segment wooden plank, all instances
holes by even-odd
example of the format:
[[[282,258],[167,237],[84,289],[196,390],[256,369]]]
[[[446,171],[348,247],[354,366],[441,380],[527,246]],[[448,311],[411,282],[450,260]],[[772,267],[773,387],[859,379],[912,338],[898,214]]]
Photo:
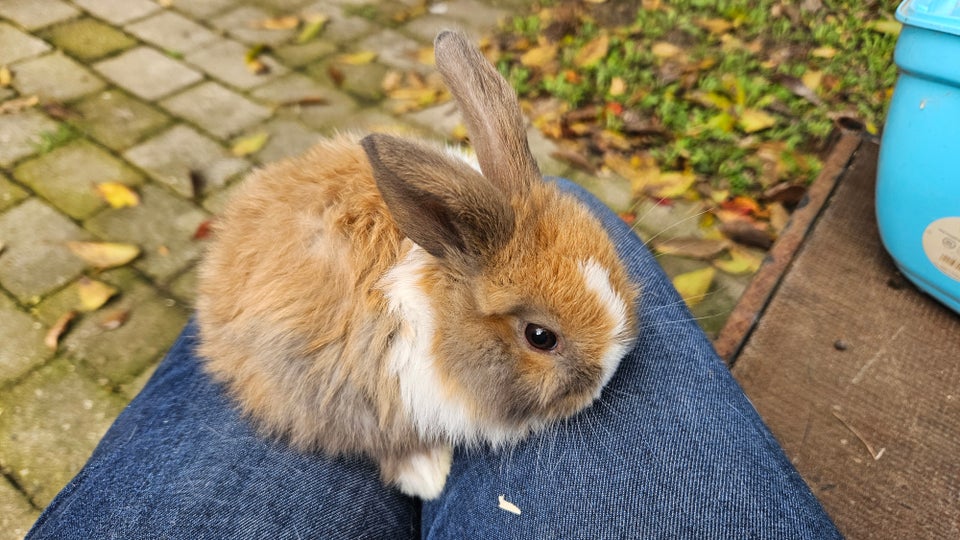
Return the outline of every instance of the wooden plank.
[[[847,538],[853,539],[896,538],[960,538],[960,317],[906,283],[880,244],[874,213],[874,198],[877,146],[863,143],[736,360],[733,372],[804,478]]]
[[[843,133],[828,157],[820,174],[810,187],[804,200],[791,216],[789,222],[766,256],[762,266],[753,277],[713,343],[718,355],[731,365],[751,332],[792,261],[796,253],[835,187],[838,180],[844,172],[862,140],[859,133],[851,131]]]

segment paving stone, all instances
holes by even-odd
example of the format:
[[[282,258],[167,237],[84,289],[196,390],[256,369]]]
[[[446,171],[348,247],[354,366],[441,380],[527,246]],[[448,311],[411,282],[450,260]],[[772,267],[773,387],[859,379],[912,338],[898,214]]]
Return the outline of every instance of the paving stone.
[[[249,6],[242,6],[214,18],[210,23],[215,27],[222,30],[232,37],[248,45],[261,44],[275,45],[291,39],[296,33],[296,29],[271,30],[262,28],[259,23],[271,17],[271,13],[257,7]]]
[[[508,11],[498,8],[476,0],[452,0],[444,2],[446,9],[444,16],[455,19],[462,24],[461,29],[472,31],[476,34],[481,34],[491,29],[496,28],[500,20],[505,18],[509,15]]]
[[[186,55],[186,61],[215,78],[232,86],[242,89],[248,89],[263,84],[290,71],[268,55],[262,55],[258,58],[269,68],[269,72],[264,74],[254,74],[246,67],[245,56],[248,48],[238,42],[230,40],[225,40],[207,45],[200,49]]]
[[[29,109],[15,114],[5,115],[0,126],[0,165],[7,166],[19,159],[37,152],[41,134],[56,130],[59,124],[34,109]]]
[[[247,169],[250,164],[245,160],[234,157],[214,141],[202,135],[192,128],[184,125],[177,125],[125,152],[124,157],[145,171],[152,178],[168,186],[181,195],[188,198],[193,197],[193,189],[190,179],[190,171],[196,171],[203,180],[203,194],[209,193],[224,185],[228,179]]]
[[[216,14],[227,10],[243,2],[240,0],[172,0],[172,7],[177,10],[192,17],[197,20],[201,20],[206,19]]]
[[[462,117],[453,102],[448,102],[442,104],[405,114],[401,117],[406,120],[427,128],[432,134],[439,137],[444,140],[450,140],[456,128],[463,123]]]
[[[43,9],[37,9],[37,0],[0,0],[0,15],[15,22],[26,29],[31,31],[72,18],[80,13],[76,8],[61,0],[44,0]]]
[[[53,352],[45,346],[44,341],[46,330],[40,323],[25,313],[12,301],[4,295],[0,293],[0,341],[3,345],[0,349],[0,385],[18,379],[53,356]]]
[[[356,109],[356,104],[350,96],[333,88],[329,85],[320,84],[315,80],[302,74],[294,72],[258,88],[252,92],[251,96],[276,108],[278,116],[300,118],[311,125],[323,124],[325,118],[342,116]],[[320,98],[322,103],[296,105],[298,101]]]
[[[89,235],[61,214],[36,198],[31,198],[0,215],[0,236],[6,245],[0,259],[0,285],[12,294],[22,303],[35,303],[38,298],[74,279],[84,268],[84,262],[72,254],[65,245],[66,241],[90,239]]]
[[[113,27],[91,18],[82,18],[71,22],[53,27],[49,32],[49,38],[53,44],[77,58],[86,61],[95,60],[119,51],[137,45],[136,41]]]
[[[14,171],[14,177],[48,200],[67,215],[77,219],[83,219],[92,215],[107,205],[94,189],[95,183],[106,182],[118,182],[129,185],[138,185],[143,182],[141,176],[122,161],[87,141],[77,140],[41,156],[20,164]]]
[[[399,69],[423,69],[423,65],[416,61],[416,53],[423,45],[393,30],[383,30],[365,38],[356,45],[357,50],[366,50],[378,52],[377,63],[387,65]]]
[[[148,100],[158,99],[197,82],[202,79],[202,75],[179,61],[171,58],[149,47],[141,46],[126,52],[116,57],[96,63],[93,67],[110,80],[141,98]]]
[[[28,531],[39,516],[39,511],[32,506],[27,498],[8,481],[0,476],[0,540],[22,540]]]
[[[160,9],[159,5],[149,0],[73,0],[77,5],[94,15],[114,25],[121,25],[136,19],[144,17]]]
[[[4,22],[0,22],[0,65],[5,64],[10,64],[19,60],[36,56],[50,50],[51,46],[45,42],[19,30],[13,26]]]
[[[45,506],[53,497],[79,470],[88,458],[94,448],[127,401],[125,397],[111,392],[82,376],[75,367],[65,360],[58,360],[36,371],[21,384],[2,394],[0,405],[5,414],[0,415],[0,438],[4,451],[0,458],[6,468],[36,504]]]
[[[133,243],[141,247],[142,254],[132,265],[158,281],[164,282],[182,270],[202,253],[203,244],[192,239],[200,223],[210,218],[208,214],[192,204],[171,194],[159,186],[145,185],[141,190],[141,204],[133,207],[106,210],[85,222],[85,228],[97,235],[114,240]]]
[[[0,172],[0,212],[1,212],[13,206],[30,195],[28,192],[18,185],[11,181]]]
[[[145,135],[154,132],[170,123],[171,119],[153,107],[123,92],[115,90],[108,90],[88,97],[72,106],[78,112],[78,117],[69,119],[71,123],[96,140],[113,150],[123,150],[142,140]]]
[[[81,306],[79,295],[79,281],[86,276],[81,276],[66,286],[47,296],[38,304],[30,308],[30,315],[48,327],[53,325],[63,314],[72,311],[79,311]]]
[[[247,127],[270,117],[270,110],[249,100],[241,95],[215,82],[208,81],[162,101],[160,105],[170,112],[194,123],[211,133],[221,138],[227,138]]]
[[[384,92],[382,88],[382,81],[389,69],[388,67],[376,62],[358,65],[351,65],[338,62],[334,57],[311,65],[306,70],[307,74],[316,80],[331,84],[329,73],[330,69],[335,69],[342,78],[339,90],[352,95],[365,102],[376,102],[382,100],[384,96]]]
[[[185,53],[193,50],[202,45],[217,40],[218,36],[203,26],[173,11],[164,11],[157,14],[124,27],[127,31],[145,41],[168,51],[174,51],[178,53]]]
[[[65,355],[74,361],[81,361],[115,384],[126,383],[157,362],[173,343],[188,320],[188,311],[174,300],[159,294],[154,288],[142,281],[124,289],[123,293],[116,301],[110,311],[89,313],[72,327],[62,341],[62,349]],[[115,310],[127,310],[128,317],[122,326],[113,330],[107,330],[101,327],[101,322],[106,315]]]
[[[190,309],[195,308],[197,279],[197,271],[195,265],[173,280],[169,286],[169,290],[182,304]]]
[[[251,133],[260,132],[265,132],[269,134],[269,138],[264,146],[254,156],[262,163],[270,163],[288,157],[299,155],[315,144],[321,137],[318,133],[305,127],[302,123],[292,120],[274,119],[267,123],[250,130]]]
[[[12,85],[23,95],[37,94],[42,97],[62,101],[68,101],[99,90],[105,86],[104,82],[85,67],[59,52],[17,63],[11,68],[14,74]]]

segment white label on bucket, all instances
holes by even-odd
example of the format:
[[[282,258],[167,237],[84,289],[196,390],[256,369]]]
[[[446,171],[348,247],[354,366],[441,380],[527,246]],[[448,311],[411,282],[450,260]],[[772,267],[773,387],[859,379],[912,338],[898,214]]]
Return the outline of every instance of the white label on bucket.
[[[960,217],[945,217],[932,222],[924,231],[922,242],[923,248],[930,261],[943,273],[955,280],[960,281]]]

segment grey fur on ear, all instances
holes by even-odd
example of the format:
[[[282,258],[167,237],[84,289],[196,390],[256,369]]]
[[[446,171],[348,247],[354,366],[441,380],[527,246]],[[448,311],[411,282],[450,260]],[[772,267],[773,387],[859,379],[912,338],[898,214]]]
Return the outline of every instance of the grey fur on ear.
[[[514,231],[514,212],[505,193],[465,163],[436,149],[385,134],[371,134],[360,141],[370,161],[375,181],[388,208],[402,233],[436,257],[465,262],[474,266],[504,245]]]
[[[435,40],[435,52],[436,66],[457,103],[462,114],[483,174],[492,181],[509,190],[525,190],[531,181],[540,181],[541,175],[528,144],[524,122],[514,90],[495,68],[463,34],[450,31],[442,31]]]

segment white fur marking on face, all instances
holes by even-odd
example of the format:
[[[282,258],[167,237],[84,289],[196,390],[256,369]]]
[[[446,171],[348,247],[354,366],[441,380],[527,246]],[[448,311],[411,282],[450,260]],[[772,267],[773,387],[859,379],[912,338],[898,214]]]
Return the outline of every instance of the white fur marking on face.
[[[434,258],[416,244],[400,261],[383,276],[378,285],[387,298],[390,309],[402,320],[400,330],[387,354],[388,368],[398,376],[402,400],[419,434],[425,438],[440,437],[454,443],[476,443],[482,438],[494,444],[499,444],[518,439],[521,435],[490,427],[478,426],[463,401],[447,394],[435,367],[432,346],[435,331],[434,312],[426,292],[418,285]]]
[[[410,456],[400,467],[397,479],[397,487],[405,494],[427,500],[433,499],[439,496],[443,489],[452,463],[452,450],[449,446],[432,449],[425,453],[420,453]]]
[[[579,266],[587,288],[598,296],[599,302],[607,308],[610,318],[614,323],[614,328],[610,337],[610,344],[602,356],[603,373],[602,382],[597,391],[597,396],[613,374],[630,345],[630,341],[625,335],[627,328],[627,306],[623,299],[612,287],[608,271],[601,266],[595,259],[591,258],[586,261],[581,261]]]

